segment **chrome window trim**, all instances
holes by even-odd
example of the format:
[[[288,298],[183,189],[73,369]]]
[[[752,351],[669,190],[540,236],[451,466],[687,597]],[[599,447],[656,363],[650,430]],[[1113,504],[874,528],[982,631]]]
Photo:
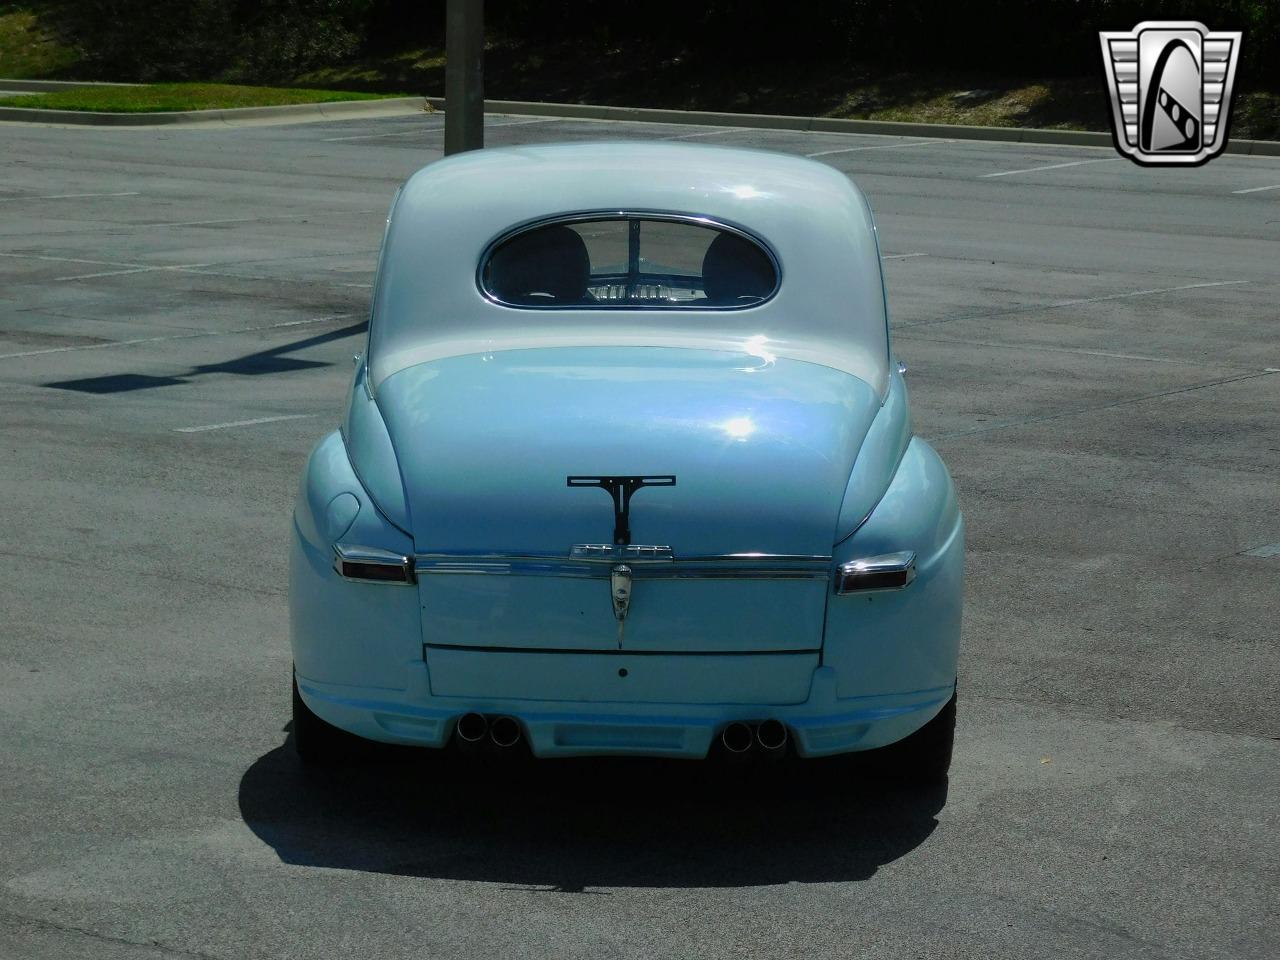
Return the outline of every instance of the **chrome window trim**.
[[[615,209],[584,211],[532,219],[504,231],[489,241],[482,251],[475,274],[477,288],[483,297],[491,303],[512,309],[542,311],[572,310],[641,311],[740,311],[760,306],[775,298],[784,280],[781,262],[771,245],[758,235],[742,226],[709,216],[671,211],[619,208]],[[544,227],[567,224],[632,219],[683,223],[734,234],[754,244],[766,254],[774,270],[775,284],[767,296],[750,303],[737,305],[642,304],[615,306],[596,304],[552,305],[514,304],[500,299],[484,285],[484,271],[497,247],[520,234]]]

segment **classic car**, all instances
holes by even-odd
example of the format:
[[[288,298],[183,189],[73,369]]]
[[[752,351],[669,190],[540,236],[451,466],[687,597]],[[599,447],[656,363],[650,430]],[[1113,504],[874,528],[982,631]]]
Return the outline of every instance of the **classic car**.
[[[820,756],[878,749],[897,769],[936,779],[950,765],[963,588],[963,523],[950,477],[932,447],[912,433],[902,369],[892,353],[876,225],[862,192],[835,168],[782,154],[667,143],[588,143],[482,150],[431,163],[410,178],[393,201],[380,254],[366,347],[357,360],[344,424],[319,442],[306,466],[294,516],[290,570],[294,742],[304,761],[326,762],[354,739],[532,755]]]

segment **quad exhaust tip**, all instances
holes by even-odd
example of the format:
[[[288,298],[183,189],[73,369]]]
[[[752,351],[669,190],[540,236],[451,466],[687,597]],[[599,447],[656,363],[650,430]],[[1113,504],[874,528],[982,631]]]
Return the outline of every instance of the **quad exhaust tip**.
[[[456,736],[465,743],[477,743],[484,739],[489,730],[489,722],[481,713],[466,713],[459,719],[456,729]]]
[[[786,726],[776,719],[767,719],[758,725],[755,732],[756,743],[764,750],[770,752],[780,751],[787,745],[788,733]]]
[[[514,746],[520,741],[522,734],[520,725],[514,718],[507,716],[501,716],[494,719],[489,725],[489,734],[491,742],[497,747],[506,748]]]
[[[751,728],[745,723],[739,721],[728,724],[721,733],[721,741],[725,749],[732,754],[743,754],[751,748],[754,739]]]
[[[754,747],[769,755],[780,755],[787,745],[789,737],[788,727],[779,720],[770,718],[756,723],[749,723],[741,721],[731,722],[723,728],[720,736],[721,744],[728,753],[734,755],[743,755]]]

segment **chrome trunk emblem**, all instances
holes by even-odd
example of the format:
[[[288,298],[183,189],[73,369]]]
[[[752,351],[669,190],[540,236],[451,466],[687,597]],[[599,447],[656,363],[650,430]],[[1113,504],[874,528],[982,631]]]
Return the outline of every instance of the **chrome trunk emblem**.
[[[571,558],[576,559],[601,560],[609,559],[650,560],[671,560],[671,547],[652,545],[632,545],[629,512],[631,498],[640,489],[647,486],[675,486],[676,475],[608,476],[570,476],[566,477],[568,487],[597,487],[607,491],[613,502],[614,523],[613,544],[578,544],[571,547]],[[619,623],[619,645],[621,646],[622,623],[628,614],[632,584],[632,568],[625,563],[619,563],[612,568],[610,577],[611,595],[614,614]]]
[[[614,614],[617,620],[621,622],[626,618],[629,608],[632,585],[632,569],[625,564],[618,564],[611,570],[610,583]]]

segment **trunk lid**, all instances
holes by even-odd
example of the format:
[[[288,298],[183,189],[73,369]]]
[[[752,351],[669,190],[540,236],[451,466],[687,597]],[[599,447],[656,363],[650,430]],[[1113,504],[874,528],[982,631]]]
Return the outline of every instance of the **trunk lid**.
[[[830,556],[840,505],[855,457],[880,402],[872,387],[852,376],[820,365],[726,351],[628,347],[519,350],[438,360],[399,371],[380,385],[377,398],[398,456],[420,565],[424,636],[428,644],[554,649],[625,649],[699,652],[818,649],[821,639]],[[629,502],[630,550],[613,546],[616,507],[607,489],[568,485],[569,477],[675,477],[675,484],[637,489]],[[626,619],[616,620],[609,579],[618,563],[627,563],[634,576]],[[651,546],[670,548],[669,554],[642,549]]]

